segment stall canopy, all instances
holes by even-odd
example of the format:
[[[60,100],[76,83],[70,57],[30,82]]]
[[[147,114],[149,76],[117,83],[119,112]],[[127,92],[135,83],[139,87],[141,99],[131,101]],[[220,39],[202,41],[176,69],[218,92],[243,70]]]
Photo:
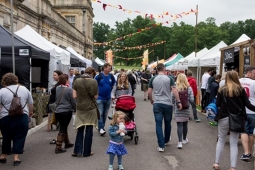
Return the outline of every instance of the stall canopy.
[[[31,28],[30,26],[26,25],[25,27],[15,32],[15,34],[38,47],[46,51],[50,52],[50,56],[49,75],[49,84],[48,88],[52,88],[52,87],[55,83],[52,76],[54,70],[61,69],[63,72],[68,71],[68,67],[70,66],[70,53],[67,51],[50,42],[43,37]]]
[[[70,63],[71,67],[80,67],[80,62],[79,58],[75,56],[75,55],[70,52]],[[66,50],[66,47],[65,47],[61,45],[59,45],[59,47],[65,50]]]
[[[203,65],[203,62],[200,62],[200,59],[203,58],[206,60],[207,57],[215,54],[215,57],[217,57],[217,55],[221,52],[219,51],[221,47],[222,48],[228,46],[222,41],[220,42],[209,50],[203,55],[203,53],[198,54],[197,57],[193,58],[189,60],[188,61],[188,67],[195,67]]]
[[[231,45],[235,44],[248,40],[250,40],[250,36],[249,38],[246,34],[242,34],[236,41],[231,44]]]
[[[166,62],[164,64],[166,68],[167,70],[168,68],[168,67],[176,63],[180,60],[184,58],[179,52],[178,54],[172,57]]]
[[[95,60],[95,61],[99,66],[103,66],[106,62],[105,60],[99,59],[98,56]]]
[[[73,48],[69,47],[67,47],[66,50],[73,54],[78,58],[80,59],[78,60],[80,60],[84,63],[86,63],[85,67],[91,67],[92,65],[92,61],[88,59],[87,59],[76,52]]]
[[[19,37],[14,35],[15,57],[15,73],[19,79],[19,83],[31,90],[31,81],[33,84],[33,80],[31,76],[29,76],[33,74],[32,69],[34,67],[40,67],[41,74],[36,73],[37,77],[38,83],[41,86],[39,87],[43,87],[47,88],[48,84],[48,74],[45,74],[45,71],[47,71],[49,66],[50,54],[50,53],[39,48],[31,44],[23,39]],[[2,77],[5,73],[14,71],[13,70],[12,65],[12,44],[11,33],[6,29],[0,25],[0,46],[1,50],[0,57],[0,63],[1,72],[0,76]],[[40,80],[38,80],[39,77]]]

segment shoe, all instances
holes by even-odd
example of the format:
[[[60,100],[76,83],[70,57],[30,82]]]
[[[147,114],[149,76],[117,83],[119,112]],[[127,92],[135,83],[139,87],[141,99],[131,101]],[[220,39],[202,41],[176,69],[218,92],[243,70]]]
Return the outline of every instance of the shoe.
[[[183,144],[187,144],[188,142],[188,138],[185,138],[187,139],[182,141]]]
[[[169,140],[166,144],[165,142],[165,146],[166,146],[170,145],[170,141]]]
[[[202,121],[198,118],[194,120],[196,121],[194,122],[200,122]]]
[[[101,136],[105,135],[106,133],[107,132],[103,129],[99,129],[101,130],[99,132]]]
[[[64,142],[65,134],[59,132],[57,138],[55,152],[57,154],[66,152],[66,150],[62,148],[62,143]]]
[[[213,165],[214,170],[219,170],[220,169],[219,164],[215,163]]]
[[[250,159],[251,155],[250,153],[245,155],[244,152],[241,157],[239,159],[243,160],[247,160]]]
[[[157,151],[162,152],[164,152],[164,148],[159,147],[158,146]]]
[[[146,98],[144,98],[144,101],[146,101]]]
[[[54,139],[49,143],[52,144],[56,144],[56,139]]]
[[[109,114],[108,119],[111,120],[112,120],[112,115],[110,116]]]
[[[0,163],[4,164],[8,161],[7,160],[6,158],[2,158],[1,160],[0,158]]]
[[[178,142],[177,148],[180,149],[182,149],[182,142]]]
[[[94,155],[93,151],[92,153],[91,151],[90,155],[83,156],[85,155],[82,156],[84,157],[88,157]]]
[[[69,141],[69,139],[68,134],[65,134],[64,141],[65,145],[65,149],[70,148],[74,146],[74,144]]]
[[[17,161],[14,161],[13,165],[16,166],[17,166],[22,162],[19,160],[15,160]]]
[[[73,153],[71,155],[74,157],[81,157],[83,155],[79,154]]]
[[[191,116],[190,118],[189,116],[189,121],[192,120]]]
[[[113,170],[113,165],[109,165],[108,170]]]
[[[148,99],[149,101],[149,96],[147,97]]]
[[[121,165],[119,165],[118,168],[118,170],[124,170],[123,166]]]

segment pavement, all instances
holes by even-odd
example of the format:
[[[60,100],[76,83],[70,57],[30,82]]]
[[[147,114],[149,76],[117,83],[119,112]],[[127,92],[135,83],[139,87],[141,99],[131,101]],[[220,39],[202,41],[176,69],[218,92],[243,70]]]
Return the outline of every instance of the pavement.
[[[170,145],[165,147],[165,151],[161,153],[156,150],[157,146],[157,140],[155,130],[155,125],[154,116],[152,110],[152,106],[149,101],[143,101],[143,92],[140,91],[140,87],[138,86],[135,94],[137,106],[135,110],[135,115],[139,139],[137,146],[128,137],[125,137],[125,144],[129,153],[123,157],[123,165],[126,170],[203,170],[212,169],[212,165],[214,161],[217,136],[217,127],[210,125],[203,114],[198,113],[199,118],[203,121],[196,123],[193,121],[189,121],[188,127],[189,129],[188,134],[189,144],[183,145],[183,149],[178,149],[176,148],[178,140],[177,137],[176,123],[172,119],[172,132]],[[53,139],[56,138],[57,131],[53,130],[49,132],[46,131],[46,121],[44,123],[30,130],[26,142],[24,154],[19,156],[22,162],[17,168],[13,166],[13,157],[8,155],[6,164],[0,164],[0,170],[29,170],[27,169],[39,170],[107,170],[109,156],[105,154],[109,141],[109,135],[107,134],[102,138],[94,128],[93,144],[92,149],[95,155],[88,157],[76,158],[71,156],[73,148],[68,149],[66,153],[60,154],[55,154],[54,152],[55,146],[48,143]],[[228,139],[227,139],[222,156],[220,164],[221,170],[228,170],[230,166],[230,151]],[[237,164],[237,170],[253,170],[254,166],[254,156],[249,163],[238,159]],[[69,126],[69,133],[70,141],[74,142],[76,134],[71,122]],[[239,156],[243,153],[240,139],[238,144],[239,148]],[[117,162],[115,158],[114,163],[114,168],[117,169]],[[107,120],[106,124],[109,125],[109,121]]]

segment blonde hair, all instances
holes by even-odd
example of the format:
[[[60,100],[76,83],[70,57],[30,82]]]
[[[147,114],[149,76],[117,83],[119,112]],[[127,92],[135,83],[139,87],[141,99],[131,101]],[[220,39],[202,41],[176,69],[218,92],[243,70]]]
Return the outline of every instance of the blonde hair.
[[[116,111],[113,115],[112,121],[111,121],[110,125],[112,125],[113,127],[113,125],[117,124],[117,118],[122,115],[125,117],[126,117],[125,113],[121,111]]]
[[[220,93],[221,91],[224,96],[228,96],[231,97],[238,96],[240,95],[242,90],[242,86],[241,85],[238,77],[238,73],[235,71],[228,71],[226,74],[226,76],[225,85],[220,88],[219,91]]]
[[[121,88],[122,85],[121,76],[124,75],[126,76],[126,79],[124,83],[124,88],[127,89],[129,88],[129,84],[127,75],[124,71],[123,73],[120,73],[118,78],[118,82],[117,89],[121,89],[122,87]]]
[[[182,91],[185,90],[190,86],[187,79],[186,75],[182,73],[180,73],[177,78],[176,83],[176,87],[178,91]]]

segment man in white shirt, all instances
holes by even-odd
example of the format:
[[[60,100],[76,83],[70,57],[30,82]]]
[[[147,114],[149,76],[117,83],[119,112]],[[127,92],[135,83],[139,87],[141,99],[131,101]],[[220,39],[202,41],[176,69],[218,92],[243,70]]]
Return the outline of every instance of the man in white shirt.
[[[70,68],[69,71],[69,87],[72,88],[72,86],[74,78],[75,77],[73,68]]]
[[[254,138],[253,133],[255,126],[255,113],[246,107],[247,120],[246,121],[246,128],[245,126],[246,132],[242,134],[241,135],[241,139],[244,151],[244,152],[240,158],[241,160],[245,160],[250,159],[251,155],[252,148],[254,143]],[[255,67],[251,66],[247,66],[245,70],[246,74],[245,78],[241,78],[240,81],[240,82],[242,86],[245,90],[248,97],[252,105],[255,105]]]
[[[202,98],[201,102],[202,112],[206,113],[205,112],[205,109],[207,101],[206,103],[206,101],[207,97],[206,99],[206,91],[208,84],[208,80],[210,76],[210,74],[213,69],[211,68],[209,69],[208,70],[208,71],[204,73],[202,77],[201,88]]]

